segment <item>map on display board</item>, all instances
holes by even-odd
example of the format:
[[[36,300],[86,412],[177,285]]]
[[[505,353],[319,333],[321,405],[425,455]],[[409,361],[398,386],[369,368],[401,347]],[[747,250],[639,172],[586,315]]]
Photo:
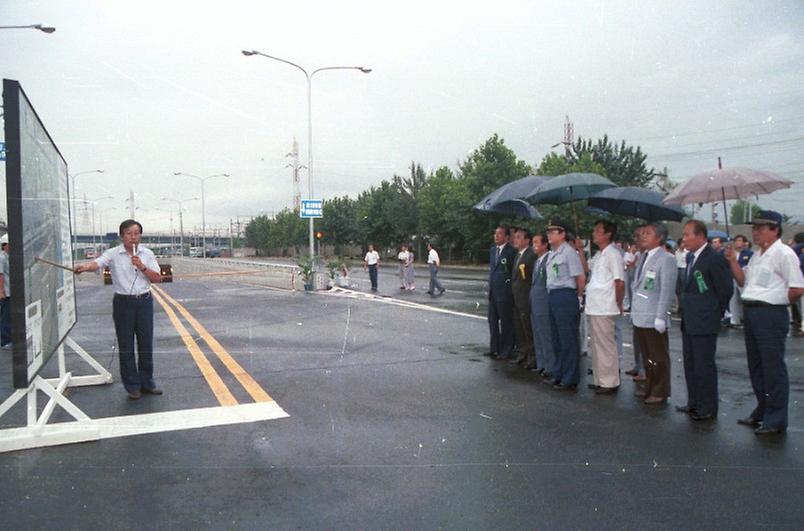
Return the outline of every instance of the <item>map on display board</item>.
[[[13,353],[13,379],[15,388],[26,388],[59,347],[76,322],[75,287],[73,273],[71,235],[67,164],[17,81],[3,79],[3,89],[6,153],[6,174]]]

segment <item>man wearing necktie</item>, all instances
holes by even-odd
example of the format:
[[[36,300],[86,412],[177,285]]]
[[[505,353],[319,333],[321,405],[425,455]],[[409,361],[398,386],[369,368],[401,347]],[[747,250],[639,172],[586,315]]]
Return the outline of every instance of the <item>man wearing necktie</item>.
[[[670,366],[668,336],[670,306],[675,295],[675,285],[678,272],[674,257],[662,248],[667,237],[667,229],[663,224],[652,223],[645,226],[641,232],[641,242],[644,250],[633,286],[633,297],[631,315],[635,337],[645,354],[646,378],[644,390],[637,391],[636,396],[643,397],[646,405],[664,404],[670,395]]]
[[[536,362],[533,341],[530,314],[530,303],[529,299],[535,255],[530,245],[531,237],[529,230],[518,228],[514,230],[513,240],[514,246],[518,251],[514,263],[511,286],[514,304],[513,313],[516,336],[515,359],[508,363],[515,364],[524,364],[525,368],[532,369],[536,367]]]
[[[530,294],[531,322],[537,366],[537,370],[547,382],[553,379],[552,371],[555,364],[555,355],[553,350],[549,309],[548,292],[546,287],[547,275],[546,265],[549,249],[549,245],[546,233],[542,232],[534,235],[532,239],[532,247],[536,256],[534,264]]]
[[[683,233],[683,243],[689,251],[686,257],[686,264],[680,297],[682,342],[684,369],[688,397],[686,406],[676,406],[677,411],[688,413],[694,421],[716,420],[718,410],[718,381],[715,357],[717,345],[717,337],[721,324],[721,317],[728,305],[733,292],[733,280],[728,263],[722,254],[715,251],[707,243],[707,228],[703,222],[696,220],[686,222]]]
[[[513,304],[513,297],[511,287],[511,280],[513,265],[516,255],[516,251],[508,242],[510,231],[507,227],[498,227],[494,234],[494,245],[490,248],[488,321],[490,329],[490,347],[488,355],[500,359],[508,359],[512,354],[514,345]]]

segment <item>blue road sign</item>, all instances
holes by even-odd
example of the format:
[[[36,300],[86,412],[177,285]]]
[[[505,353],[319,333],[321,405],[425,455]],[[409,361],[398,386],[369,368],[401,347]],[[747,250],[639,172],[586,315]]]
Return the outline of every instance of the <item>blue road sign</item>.
[[[323,200],[301,200],[300,215],[301,218],[323,218]]]

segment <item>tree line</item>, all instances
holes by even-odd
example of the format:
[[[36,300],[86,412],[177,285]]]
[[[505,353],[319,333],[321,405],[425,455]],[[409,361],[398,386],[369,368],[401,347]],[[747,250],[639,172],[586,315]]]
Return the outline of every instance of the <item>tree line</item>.
[[[396,175],[362,192],[355,198],[348,196],[336,197],[323,201],[323,219],[316,220],[316,230],[323,232],[322,243],[334,246],[336,255],[341,255],[346,246],[365,246],[371,242],[380,251],[395,249],[402,243],[414,243],[421,257],[422,241],[431,241],[445,259],[477,263],[487,259],[492,231],[500,224],[526,227],[532,230],[542,229],[550,217],[557,216],[570,221],[566,206],[536,205],[544,220],[516,219],[474,211],[472,207],[482,198],[502,185],[531,174],[553,176],[573,172],[597,173],[610,179],[618,186],[634,186],[666,190],[671,185],[666,172],[658,173],[645,165],[646,155],[640,148],[627,145],[625,141],[613,144],[606,135],[597,141],[580,138],[561,153],[548,153],[534,168],[515,154],[498,135],[494,134],[459,163],[456,172],[445,165],[427,174],[418,162],[412,162],[407,176]],[[297,211],[286,208],[272,218],[261,216],[254,218],[245,229],[247,244],[264,252],[286,252],[289,248],[304,249],[308,240],[308,221],[300,218]],[[582,234],[588,234],[597,215],[584,212],[584,201],[576,205],[579,217],[579,229]],[[626,234],[637,221],[610,216],[622,227],[621,234]]]

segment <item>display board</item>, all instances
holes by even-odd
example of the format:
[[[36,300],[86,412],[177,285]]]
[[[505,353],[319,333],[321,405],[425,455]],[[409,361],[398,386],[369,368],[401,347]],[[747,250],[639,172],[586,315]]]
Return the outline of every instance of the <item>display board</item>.
[[[58,348],[76,322],[74,273],[51,264],[72,268],[72,253],[67,164],[17,81],[3,79],[3,93],[6,151],[6,175],[10,273],[14,388],[26,388]]]

